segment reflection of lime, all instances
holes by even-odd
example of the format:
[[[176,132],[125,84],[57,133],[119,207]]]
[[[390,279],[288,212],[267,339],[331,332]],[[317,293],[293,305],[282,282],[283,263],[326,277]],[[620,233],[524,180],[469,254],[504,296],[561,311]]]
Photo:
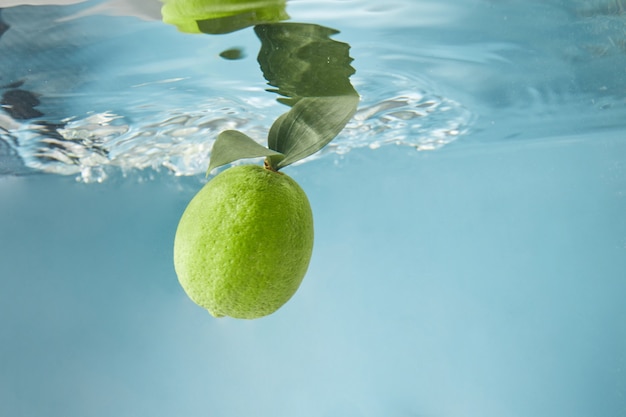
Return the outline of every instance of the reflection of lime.
[[[285,20],[289,17],[285,12],[286,0],[164,0],[164,4],[161,10],[163,22],[177,26],[180,31],[190,33],[208,33],[215,34],[232,32],[256,24],[274,22]]]
[[[221,173],[204,186],[188,205],[179,223],[174,244],[174,262],[179,281],[191,299],[217,317],[222,316],[252,319],[273,313],[291,298],[299,286],[308,267],[313,245],[313,226],[312,213],[306,195],[296,182],[286,175],[252,165],[231,168]]]

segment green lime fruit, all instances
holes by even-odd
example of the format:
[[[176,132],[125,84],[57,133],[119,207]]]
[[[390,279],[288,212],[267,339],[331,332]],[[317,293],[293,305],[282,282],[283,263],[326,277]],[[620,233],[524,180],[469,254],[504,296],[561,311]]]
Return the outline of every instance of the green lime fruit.
[[[216,176],[203,187],[191,201],[182,215],[176,233],[174,245],[174,265],[180,283],[187,294],[195,303],[206,309],[215,317],[229,316],[235,318],[253,319],[268,315],[276,311],[292,297],[298,288],[308,268],[313,246],[313,219],[310,205],[305,193],[296,182],[287,175],[254,165],[244,165],[230,168]]]
[[[161,10],[163,22],[177,26],[180,31],[188,33],[200,33],[219,34],[228,33],[261,23],[276,22],[290,18],[285,11],[286,5],[286,0],[165,0]]]

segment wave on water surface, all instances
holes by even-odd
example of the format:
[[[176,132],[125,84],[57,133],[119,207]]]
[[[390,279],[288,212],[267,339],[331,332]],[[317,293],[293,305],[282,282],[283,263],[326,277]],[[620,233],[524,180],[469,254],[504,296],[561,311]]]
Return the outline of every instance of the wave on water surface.
[[[68,118],[55,123],[35,119],[26,123],[15,124],[0,135],[10,146],[26,167],[41,172],[77,176],[81,182],[102,182],[112,171],[120,170],[124,173],[142,169],[167,170],[178,176],[198,175],[206,171],[212,146],[219,132],[229,129],[238,129],[265,145],[273,114],[279,114],[284,107],[270,99],[248,99],[214,98],[194,104],[193,108],[180,108],[151,112],[149,106],[127,110],[129,114],[119,114],[109,111]],[[417,80],[396,75],[364,74],[360,77],[354,76],[353,81],[361,93],[361,103],[353,119],[339,136],[320,152],[304,160],[308,161],[330,154],[344,154],[353,149],[367,147],[374,149],[390,144],[408,145],[420,150],[437,149],[455,140],[470,127],[472,114],[459,103],[420,88]]]
[[[250,29],[218,36],[186,35],[162,23],[156,13],[121,17],[104,16],[99,5],[127,4],[117,0],[77,2],[77,6],[0,8],[0,166],[0,175],[34,172],[74,175],[83,182],[100,182],[116,171],[123,174],[144,170],[167,171],[177,176],[201,175],[206,171],[213,143],[222,130],[237,129],[265,146],[269,129],[276,118],[289,110],[269,90],[285,95],[266,75],[287,77],[283,89],[289,92],[293,81],[315,79],[318,72],[307,65],[273,73],[277,66],[257,63],[259,40]],[[355,73],[349,79],[361,99],[355,115],[340,134],[322,150],[302,161],[345,154],[356,148],[376,149],[390,144],[409,146],[419,150],[435,150],[455,141],[470,131],[500,138],[545,137],[555,133],[588,132],[598,128],[623,128],[624,80],[613,68],[622,68],[626,59],[626,12],[621,1],[593,0],[526,2],[540,19],[530,21],[515,2],[479,1],[459,0],[450,3],[399,1],[384,7],[370,0],[344,3],[306,1],[289,3],[292,21],[317,19],[319,23],[334,25],[328,51],[342,53],[349,40]],[[234,63],[222,55],[225,51],[236,51]],[[301,54],[319,59],[321,54]],[[277,52],[275,59],[286,60]]]
[[[10,53],[14,57],[2,64],[11,75],[0,79],[3,109],[0,113],[0,173],[39,172],[72,175],[85,182],[101,182],[114,172],[128,173],[139,170],[169,171],[177,176],[193,176],[206,172],[213,143],[221,130],[236,129],[265,145],[270,127],[276,118],[290,109],[276,101],[277,96],[268,92],[274,84],[265,86],[255,59],[259,41],[250,30],[222,36],[199,36],[183,34],[159,21],[135,21],[135,30],[128,30],[129,21],[87,13],[79,5],[75,7],[47,9],[56,23],[52,25],[43,8],[0,9],[0,21],[8,21],[0,43],[0,53]],[[302,162],[330,155],[342,155],[356,148],[377,148],[390,144],[411,146],[419,150],[437,149],[459,138],[471,125],[474,116],[463,105],[438,93],[433,86],[413,72],[387,71],[384,66],[375,70],[357,59],[354,63],[356,74],[349,77],[361,99],[357,112],[342,132],[328,146]],[[297,60],[289,62],[292,74],[277,73],[286,78],[286,87],[294,80],[318,77],[308,64],[297,67]],[[251,55],[249,61],[234,65],[217,56],[236,42],[244,45],[241,56]],[[330,54],[344,51],[343,36],[333,36],[338,42],[323,40]],[[45,47],[20,34],[38,28],[46,40]],[[152,54],[146,44],[159,44],[166,53]],[[301,56],[319,57],[307,52],[308,44],[303,42]],[[275,66],[261,65],[264,72],[275,71]],[[35,73],[23,73],[24,65],[33,68]],[[77,32],[90,34],[76,39]],[[341,71],[334,63],[331,68]]]

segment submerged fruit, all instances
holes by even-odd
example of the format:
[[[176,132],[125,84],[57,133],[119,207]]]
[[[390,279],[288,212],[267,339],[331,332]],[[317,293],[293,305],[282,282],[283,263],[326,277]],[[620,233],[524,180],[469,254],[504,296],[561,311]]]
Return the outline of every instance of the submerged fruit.
[[[313,247],[313,222],[311,208],[304,192],[295,181],[286,175],[253,165],[246,165],[231,168],[219,174],[203,187],[188,205],[179,223],[174,244],[174,264],[180,283],[190,298],[197,304],[207,309],[212,315],[251,319],[271,314],[289,300],[298,288],[307,270]]]

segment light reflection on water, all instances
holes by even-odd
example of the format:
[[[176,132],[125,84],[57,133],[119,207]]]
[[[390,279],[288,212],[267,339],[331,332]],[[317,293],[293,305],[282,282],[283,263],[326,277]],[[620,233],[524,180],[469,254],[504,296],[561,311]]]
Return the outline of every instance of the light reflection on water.
[[[3,135],[28,168],[51,173],[78,174],[80,179],[87,182],[104,180],[113,167],[126,172],[148,168],[169,170],[176,175],[196,175],[205,170],[213,140],[222,129],[239,129],[263,143],[271,120],[282,111],[273,96],[265,92],[254,57],[256,53],[255,39],[248,33],[209,38],[171,32],[171,28],[159,23],[145,24],[135,22],[136,30],[117,33],[112,28],[104,33],[97,31],[82,48],[88,50],[94,47],[101,50],[98,55],[112,57],[91,62],[78,49],[65,56],[70,62],[54,65],[60,78],[78,80],[78,86],[60,84],[48,99],[43,92],[39,108],[64,107],[73,101],[74,114],[64,114],[57,109],[50,111],[58,117],[42,125],[40,118],[31,118]],[[459,138],[471,125],[471,112],[461,104],[440,95],[418,74],[374,72],[365,69],[352,78],[363,100],[357,117],[331,146],[314,158],[330,153],[344,154],[355,148],[367,146],[374,149],[387,144],[405,144],[421,150],[436,149]],[[120,41],[130,40],[131,47],[142,48],[156,36],[174,38],[180,43],[209,46],[211,59],[199,55],[183,58],[182,63],[196,71],[184,70],[185,77],[180,77],[181,63],[172,57],[142,53],[147,58],[144,63],[128,55]],[[81,22],[88,16],[112,10],[117,4],[106,2],[56,19],[62,23],[47,29],[46,34],[58,42],[47,47],[58,49],[60,54],[78,30],[87,30]],[[221,63],[216,52],[230,44],[232,38],[252,57],[244,62]],[[25,19],[32,28],[42,17],[34,9],[15,13],[16,26]],[[82,74],[74,74],[72,60],[80,60],[100,76],[84,80]],[[95,16],[99,26],[115,24],[111,17]],[[137,14],[126,7],[116,11]],[[41,72],[54,73],[54,69],[42,67]],[[58,94],[65,87],[76,92]],[[317,17],[304,11],[309,21]],[[50,88],[44,81],[41,86],[45,91]],[[12,10],[5,12],[10,22]],[[385,56],[375,57],[385,62]],[[334,38],[341,40],[341,33]]]
[[[284,110],[267,89],[255,60],[259,45],[251,29],[217,36],[183,34],[157,20],[154,1],[116,2],[87,2],[67,7],[7,8],[1,14],[11,27],[2,38],[3,55],[20,58],[4,61],[4,85],[24,80],[19,88],[32,92],[40,102],[35,114],[21,121],[3,117],[4,139],[29,170],[76,175],[85,182],[104,180],[109,172],[151,169],[170,171],[176,175],[195,175],[204,171],[214,138],[222,129],[237,128],[263,143],[272,120]],[[624,90],[624,77],[607,77],[610,67],[624,61],[622,28],[624,21],[611,7],[579,3],[566,10],[549,3],[540,5],[544,21],[527,23],[523,13],[512,14],[515,7],[486,2],[479,20],[469,1],[445,5],[433,2],[394,2],[381,6],[364,2],[319,2],[295,1],[288,5],[292,20],[329,24],[342,31],[333,38],[351,44],[356,74],[351,78],[362,98],[359,113],[334,143],[315,158],[332,153],[343,154],[361,146],[376,149],[387,144],[407,145],[420,150],[434,150],[464,137],[468,132],[489,130],[495,119],[508,118],[509,131],[501,134],[513,138],[526,127],[519,116],[535,118],[536,135],[549,136],[562,127],[558,116],[581,111],[580,124],[605,124],[626,106],[617,93]],[[245,53],[242,60],[227,61],[218,54],[235,46]],[[531,26],[548,39],[524,33],[522,25]],[[570,31],[570,39],[551,35],[559,30]],[[570,131],[580,129],[574,119]],[[591,57],[604,61],[596,66]]]
[[[113,58],[89,62],[82,51],[74,50],[64,57],[70,61],[54,65],[59,77],[70,79],[77,75],[78,86],[66,86],[75,93],[50,92],[51,103],[46,103],[46,93],[41,93],[42,109],[74,102],[75,114],[63,115],[58,110],[50,112],[60,116],[41,125],[41,117],[32,119],[8,130],[5,137],[28,167],[39,171],[66,174],[78,174],[83,181],[103,181],[111,167],[119,167],[125,172],[148,168],[169,170],[178,175],[195,175],[205,170],[213,140],[221,130],[237,128],[263,143],[272,117],[282,111],[270,93],[265,92],[253,58],[235,63],[219,62],[216,51],[230,44],[230,37],[214,38],[172,33],[171,28],[158,23],[142,24],[136,22],[137,29],[116,34],[112,28],[105,33],[96,33],[82,48],[89,50],[94,43],[100,54]],[[458,138],[471,124],[471,113],[462,105],[431,90],[417,74],[373,73],[364,69],[353,78],[363,98],[359,114],[338,139],[325,152],[345,153],[354,148],[366,146],[376,148],[389,143],[410,145],[420,149],[436,149]],[[210,60],[200,54],[182,61],[196,71],[172,78],[182,66],[174,58],[144,54],[148,58],[144,64],[130,57],[119,59],[130,54],[120,48],[127,37],[133,47],[142,47],[156,35],[160,37],[167,36],[180,43],[211,46]],[[60,55],[77,30],[87,30],[80,20],[115,4],[104,3],[56,20],[74,24],[68,28],[62,23],[46,29],[58,43],[47,48],[57,48]],[[24,19],[32,28],[42,16],[33,9],[14,12],[15,27]],[[83,80],[82,74],[74,74],[72,60],[82,60],[82,65],[92,66],[100,77]],[[255,56],[255,40],[248,34],[231,35],[251,55]],[[115,24],[114,18],[97,16],[99,26]],[[6,10],[7,20],[12,21],[12,10]],[[239,68],[239,72],[231,73],[233,66]],[[43,82],[44,91],[51,89]],[[55,69],[40,69],[49,73]]]

